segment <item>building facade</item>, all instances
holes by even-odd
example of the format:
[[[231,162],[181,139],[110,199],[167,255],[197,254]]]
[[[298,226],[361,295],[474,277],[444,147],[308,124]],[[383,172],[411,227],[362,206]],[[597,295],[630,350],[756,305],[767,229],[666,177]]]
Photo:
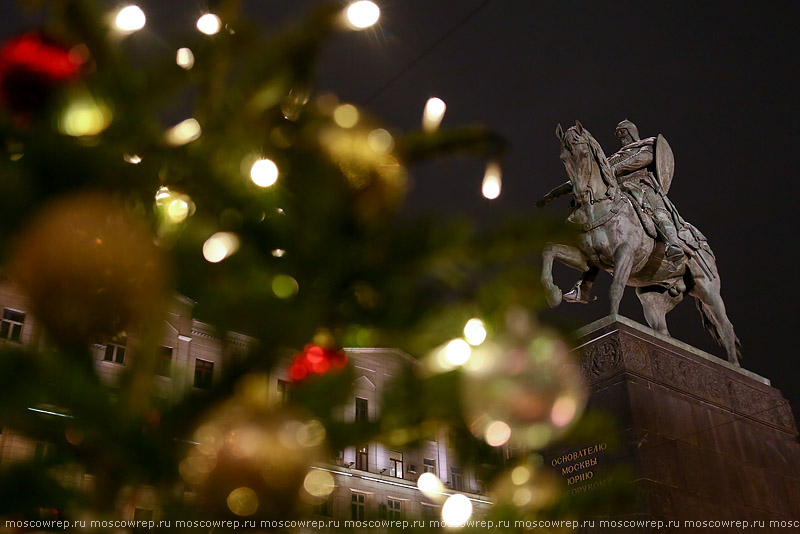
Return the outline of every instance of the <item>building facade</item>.
[[[408,518],[437,520],[441,519],[441,500],[432,501],[417,489],[417,479],[424,473],[433,473],[445,484],[445,493],[462,493],[472,501],[475,516],[482,516],[491,504],[473,470],[460,466],[446,427],[431,431],[416,448],[390,448],[377,442],[348,447],[325,462],[312,466],[332,473],[336,487],[327,500],[314,508],[313,513],[321,518],[367,521],[380,519],[399,520]],[[207,389],[218,379],[237,352],[246,352],[257,340],[232,331],[225,340],[220,338],[211,326],[193,318],[194,301],[182,296],[175,296],[167,316],[158,356],[156,383],[157,395],[167,403],[178,399],[189,391]],[[345,422],[368,421],[380,416],[383,392],[401,372],[418,364],[416,360],[398,349],[359,348],[345,350],[355,375],[350,400],[338,408],[337,415]],[[30,302],[12,283],[3,280],[0,284],[0,308],[3,314],[0,326],[0,343],[35,348],[43,339],[42,327],[30,312]],[[95,369],[103,382],[113,388],[135,356],[136,336],[131,333],[96,342],[92,348]],[[11,462],[28,460],[46,452],[48,444],[31,440],[7,427],[0,434],[0,466]],[[158,505],[154,490],[145,490],[137,492],[136,502],[127,501],[120,512],[125,519],[158,519]],[[292,386],[288,361],[275,367],[269,377],[269,400],[276,405],[288,401]],[[67,473],[65,482],[85,488],[93,482],[90,474]],[[30,407],[34,411],[51,411],[54,416],[59,415],[57,408]]]

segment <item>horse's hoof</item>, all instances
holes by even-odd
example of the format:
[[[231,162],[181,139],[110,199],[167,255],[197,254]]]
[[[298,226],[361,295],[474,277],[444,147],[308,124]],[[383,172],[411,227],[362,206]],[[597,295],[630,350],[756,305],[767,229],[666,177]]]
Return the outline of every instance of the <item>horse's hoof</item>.
[[[554,289],[546,292],[546,297],[548,305],[552,308],[560,305],[562,301],[562,292],[560,288],[556,287]]]

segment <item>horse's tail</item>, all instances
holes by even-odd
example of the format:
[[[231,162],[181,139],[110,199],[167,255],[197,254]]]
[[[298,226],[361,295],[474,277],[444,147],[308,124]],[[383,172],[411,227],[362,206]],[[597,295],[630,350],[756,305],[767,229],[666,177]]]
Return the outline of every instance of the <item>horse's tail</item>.
[[[722,346],[722,341],[718,331],[707,310],[705,305],[701,301],[700,299],[695,297],[695,303],[697,308],[700,313],[703,327],[707,330],[718,345]],[[741,344],[739,338],[734,333],[736,354],[740,361],[743,358],[741,350]]]

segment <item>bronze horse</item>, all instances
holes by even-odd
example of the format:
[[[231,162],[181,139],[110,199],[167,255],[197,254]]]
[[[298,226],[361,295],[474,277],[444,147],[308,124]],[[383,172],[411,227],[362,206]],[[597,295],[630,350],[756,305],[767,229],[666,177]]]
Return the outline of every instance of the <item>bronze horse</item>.
[[[543,251],[542,281],[549,306],[554,307],[562,302],[562,290],[552,282],[552,267],[554,259],[585,273],[602,269],[613,275],[610,291],[610,313],[616,315],[626,285],[635,287],[647,321],[651,328],[669,336],[665,315],[688,294],[695,297],[705,328],[726,351],[731,364],[739,365],[740,346],[720,295],[720,281],[714,255],[701,233],[685,222],[685,227],[701,239],[693,239],[684,232],[687,255],[677,264],[664,257],[664,244],[650,237],[643,227],[633,203],[621,189],[600,145],[580,123],[564,132],[560,124],[555,131],[561,143],[560,158],[564,164],[572,186],[573,208],[568,220],[581,227],[578,247],[548,242]]]

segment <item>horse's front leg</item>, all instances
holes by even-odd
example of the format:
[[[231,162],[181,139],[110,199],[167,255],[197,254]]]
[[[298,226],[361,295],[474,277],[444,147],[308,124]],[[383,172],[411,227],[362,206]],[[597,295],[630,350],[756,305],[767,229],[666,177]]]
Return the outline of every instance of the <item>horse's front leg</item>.
[[[557,259],[568,266],[583,272],[587,271],[589,267],[587,259],[579,249],[572,246],[548,242],[545,246],[543,252],[543,264],[541,277],[541,281],[544,288],[548,304],[552,307],[558,306],[562,300],[562,292],[560,288],[553,283],[552,272],[553,261]]]
[[[609,312],[613,315],[617,315],[619,311],[619,306],[632,269],[634,254],[633,248],[627,243],[623,243],[616,250],[614,256],[614,270],[613,279],[610,288],[609,296],[611,307]]]

